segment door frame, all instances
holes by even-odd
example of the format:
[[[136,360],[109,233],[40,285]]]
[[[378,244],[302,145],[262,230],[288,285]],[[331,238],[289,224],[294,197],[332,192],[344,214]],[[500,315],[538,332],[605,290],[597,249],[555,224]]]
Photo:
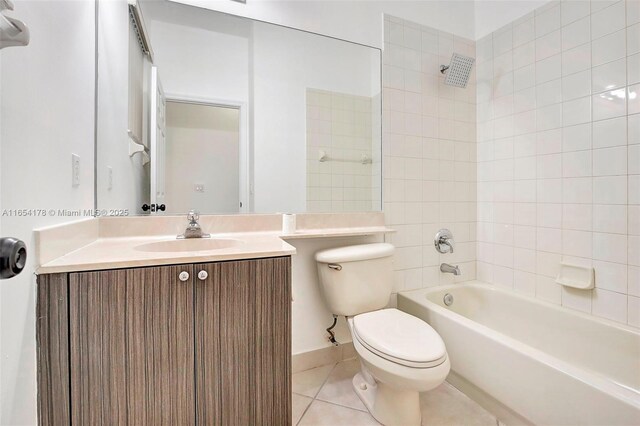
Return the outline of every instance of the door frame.
[[[248,103],[243,101],[215,98],[200,97],[175,93],[165,92],[165,98],[166,102],[175,102],[202,105],[226,108],[233,108],[239,110],[239,199],[242,206],[238,206],[240,213],[250,213],[250,158],[249,135]]]

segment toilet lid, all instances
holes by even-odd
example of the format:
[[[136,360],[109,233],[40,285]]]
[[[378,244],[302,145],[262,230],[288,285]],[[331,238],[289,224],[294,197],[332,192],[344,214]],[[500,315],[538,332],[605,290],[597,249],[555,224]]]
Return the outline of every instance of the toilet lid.
[[[418,318],[396,309],[384,309],[357,315],[353,319],[353,325],[354,335],[363,346],[382,357],[400,364],[420,368],[426,368],[441,364],[446,358],[446,349],[444,343],[439,335],[429,324]]]

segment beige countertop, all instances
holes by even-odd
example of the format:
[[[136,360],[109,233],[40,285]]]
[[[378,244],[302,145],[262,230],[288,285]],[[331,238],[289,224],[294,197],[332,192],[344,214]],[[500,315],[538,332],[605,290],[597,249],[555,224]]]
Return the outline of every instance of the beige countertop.
[[[198,263],[284,256],[296,254],[296,248],[282,240],[277,232],[251,232],[249,233],[239,233],[217,234],[211,236],[211,240],[222,239],[229,239],[237,241],[237,245],[222,248],[185,251],[146,251],[142,246],[154,243],[178,241],[174,235],[147,237],[100,238],[87,245],[42,265],[37,270],[37,274],[42,274],[112,269],[189,263]],[[178,240],[187,244],[194,240]]]
[[[360,236],[385,234],[395,231],[383,225],[377,217],[362,221],[364,226],[355,226],[354,219],[350,223],[328,222],[325,216],[309,215],[305,218],[311,227],[300,229],[291,234],[284,234],[279,230],[270,229],[262,230],[252,229],[245,224],[238,225],[238,221],[247,221],[246,217],[229,219],[222,217],[217,221],[231,220],[232,225],[221,226],[226,232],[212,234],[210,239],[177,240],[171,228],[165,230],[164,235],[150,235],[151,229],[140,232],[142,222],[124,221],[85,220],[70,224],[43,229],[36,232],[39,266],[35,272],[42,274],[100,270],[188,263],[196,263],[273,257],[295,255],[296,249],[289,241],[304,239]],[[262,227],[267,220],[274,220],[269,216],[254,216],[249,223],[255,228],[255,223],[262,221]],[[217,239],[223,246],[213,247],[208,244],[216,244]],[[175,227],[180,228],[182,220]]]

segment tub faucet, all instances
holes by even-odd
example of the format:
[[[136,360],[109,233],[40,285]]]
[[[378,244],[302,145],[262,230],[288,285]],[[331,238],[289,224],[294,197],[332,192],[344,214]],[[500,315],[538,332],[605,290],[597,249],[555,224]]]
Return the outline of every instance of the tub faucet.
[[[203,233],[203,232],[198,222],[199,214],[194,210],[190,210],[187,216],[189,223],[183,234],[177,236],[178,239],[203,238],[209,238],[211,234]]]
[[[461,275],[461,273],[458,265],[454,266],[446,263],[442,263],[440,267],[440,271],[444,273],[451,273],[455,275],[456,276]]]

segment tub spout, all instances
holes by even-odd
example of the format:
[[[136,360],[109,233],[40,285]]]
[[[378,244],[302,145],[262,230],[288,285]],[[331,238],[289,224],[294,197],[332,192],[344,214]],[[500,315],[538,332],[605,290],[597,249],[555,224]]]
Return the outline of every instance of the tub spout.
[[[460,269],[457,265],[455,266],[446,263],[442,263],[440,267],[441,272],[446,273],[451,273],[455,275],[456,276],[461,275]]]

